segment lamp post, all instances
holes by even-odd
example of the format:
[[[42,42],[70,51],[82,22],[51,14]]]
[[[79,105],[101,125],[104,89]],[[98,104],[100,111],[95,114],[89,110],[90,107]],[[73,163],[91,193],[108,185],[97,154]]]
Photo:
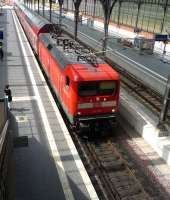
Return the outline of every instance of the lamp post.
[[[164,62],[165,63],[166,63],[165,59],[166,51],[166,46],[168,42],[169,40],[170,42],[170,36],[169,38],[170,32],[170,28],[167,28],[166,31],[167,35],[167,39],[163,41],[164,45],[163,53],[162,54],[162,58],[160,60]]]
[[[77,40],[78,29],[79,15],[79,8],[82,1],[83,0],[73,0],[74,8],[75,6],[74,17],[75,24],[74,31],[74,39]]]
[[[160,129],[159,133],[160,131],[160,136],[164,136],[168,134],[168,130],[166,128],[166,120],[169,107],[170,99],[170,72],[168,78],[167,82],[164,96],[163,101],[163,103],[161,111],[159,118],[158,126],[156,126]]]
[[[108,32],[110,19],[113,8],[115,4],[118,0],[100,0],[100,2],[102,6],[104,14],[104,34],[103,45],[102,49],[103,47],[103,56],[105,56],[105,53],[107,48],[107,44]]]
[[[166,84],[165,95],[164,93],[163,103],[161,111],[159,118],[158,128],[160,128],[161,136],[164,136],[168,134],[168,130],[166,128],[166,120],[169,107],[170,99],[170,73],[169,71],[168,79]],[[167,35],[168,33],[167,42],[169,39],[170,29],[168,29],[170,28],[166,29]],[[164,49],[165,51],[165,46]]]

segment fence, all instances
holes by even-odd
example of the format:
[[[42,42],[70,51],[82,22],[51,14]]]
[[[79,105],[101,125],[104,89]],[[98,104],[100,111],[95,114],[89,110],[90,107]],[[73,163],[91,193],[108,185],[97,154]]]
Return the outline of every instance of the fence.
[[[0,200],[7,200],[8,193],[7,191],[8,185],[7,180],[8,168],[10,155],[12,147],[12,144],[10,136],[7,130],[8,126],[8,113],[7,100],[5,97],[4,99],[0,99]]]
[[[7,100],[5,99],[0,99],[0,133],[1,133],[7,120],[8,117],[7,114],[8,116],[7,111]]]

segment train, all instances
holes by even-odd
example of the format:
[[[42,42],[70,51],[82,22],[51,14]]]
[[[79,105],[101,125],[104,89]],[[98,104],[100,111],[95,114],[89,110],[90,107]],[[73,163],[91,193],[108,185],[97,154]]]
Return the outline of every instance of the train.
[[[95,127],[102,127],[109,122],[116,125],[119,109],[120,81],[120,74],[116,71],[108,64],[100,58],[93,52],[89,49],[84,47],[83,45],[76,41],[57,24],[52,24],[41,16],[27,8],[25,5],[19,2],[15,2],[14,7],[16,13],[21,24],[34,51],[38,58],[47,77],[70,124],[78,130],[80,130],[84,127],[91,130]]]

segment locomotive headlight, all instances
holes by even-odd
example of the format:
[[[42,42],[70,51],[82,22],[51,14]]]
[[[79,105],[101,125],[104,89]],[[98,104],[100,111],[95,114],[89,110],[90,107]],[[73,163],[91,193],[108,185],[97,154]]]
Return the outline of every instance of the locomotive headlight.
[[[79,115],[81,115],[81,112],[76,113]]]
[[[98,97],[96,97],[96,101],[100,101],[100,98]]]
[[[112,109],[112,112],[115,112],[115,109]]]

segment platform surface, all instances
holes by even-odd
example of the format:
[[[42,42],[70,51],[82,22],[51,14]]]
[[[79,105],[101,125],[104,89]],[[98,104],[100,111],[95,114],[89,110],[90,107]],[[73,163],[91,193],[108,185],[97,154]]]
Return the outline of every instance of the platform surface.
[[[14,11],[10,8],[3,7],[3,16],[0,16],[0,24],[2,24],[4,31],[4,57],[3,61],[0,61],[0,96],[4,95],[3,91],[5,84],[9,84],[13,95],[13,101],[10,106],[10,130],[15,142],[14,151],[14,164],[15,178],[14,199],[19,200],[33,200],[80,199],[84,200],[91,199],[98,199],[97,195],[82,163],[68,131],[55,103],[39,68],[36,60],[32,52],[28,42],[20,26]]]

